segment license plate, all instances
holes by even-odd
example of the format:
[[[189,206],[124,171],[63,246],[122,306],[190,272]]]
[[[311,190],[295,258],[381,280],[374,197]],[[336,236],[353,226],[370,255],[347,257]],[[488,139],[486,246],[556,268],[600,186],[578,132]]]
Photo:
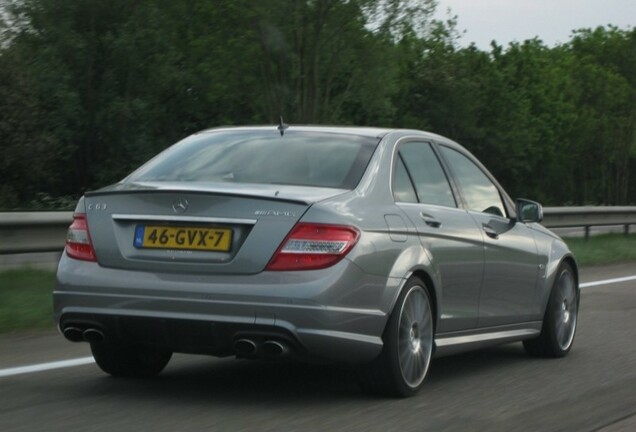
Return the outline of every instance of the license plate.
[[[229,251],[231,247],[232,231],[230,228],[215,227],[185,227],[167,226],[137,225],[135,230],[134,245],[137,248],[175,249],[188,250],[221,251]]]

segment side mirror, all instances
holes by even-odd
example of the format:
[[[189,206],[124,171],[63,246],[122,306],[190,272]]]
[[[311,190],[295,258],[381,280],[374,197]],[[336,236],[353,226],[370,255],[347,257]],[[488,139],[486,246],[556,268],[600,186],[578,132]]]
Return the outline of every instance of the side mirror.
[[[516,210],[517,220],[521,222],[541,222],[543,219],[543,209],[540,203],[525,199],[516,199]]]

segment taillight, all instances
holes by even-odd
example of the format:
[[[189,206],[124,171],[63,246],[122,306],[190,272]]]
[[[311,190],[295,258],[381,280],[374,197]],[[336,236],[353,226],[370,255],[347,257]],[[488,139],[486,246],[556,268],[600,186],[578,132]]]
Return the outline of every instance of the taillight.
[[[359,231],[353,227],[336,225],[304,223],[298,223],[282,244],[268,265],[266,269],[272,271],[321,269],[334,265],[347,255],[356,243],[359,237]]]
[[[73,221],[69,228],[67,233],[66,252],[69,257],[81,260],[92,261],[96,261],[96,257],[94,251],[91,241],[86,219],[86,215],[82,213],[75,213],[73,216]]]

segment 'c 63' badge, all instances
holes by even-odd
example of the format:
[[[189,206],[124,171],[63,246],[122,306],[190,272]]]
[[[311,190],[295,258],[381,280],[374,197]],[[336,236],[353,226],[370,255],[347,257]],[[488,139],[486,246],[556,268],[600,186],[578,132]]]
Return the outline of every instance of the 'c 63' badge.
[[[87,209],[90,211],[97,210],[106,210],[107,208],[107,204],[105,203],[91,203],[87,205]]]

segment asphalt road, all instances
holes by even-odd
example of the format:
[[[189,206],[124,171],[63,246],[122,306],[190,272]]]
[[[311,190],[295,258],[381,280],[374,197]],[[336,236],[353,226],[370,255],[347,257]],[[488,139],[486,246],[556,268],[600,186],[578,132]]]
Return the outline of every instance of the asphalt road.
[[[414,398],[398,400],[367,396],[359,389],[351,370],[338,367],[214,359],[200,356],[175,356],[163,374],[152,380],[127,380],[107,377],[93,364],[0,377],[0,431],[288,431],[491,431],[636,431],[636,280],[583,288],[578,330],[573,350],[567,358],[556,360],[527,358],[520,343],[434,360],[424,389]],[[19,366],[89,356],[86,344],[73,344],[52,333],[0,335],[0,371]],[[636,264],[583,269],[582,282],[636,275]]]

